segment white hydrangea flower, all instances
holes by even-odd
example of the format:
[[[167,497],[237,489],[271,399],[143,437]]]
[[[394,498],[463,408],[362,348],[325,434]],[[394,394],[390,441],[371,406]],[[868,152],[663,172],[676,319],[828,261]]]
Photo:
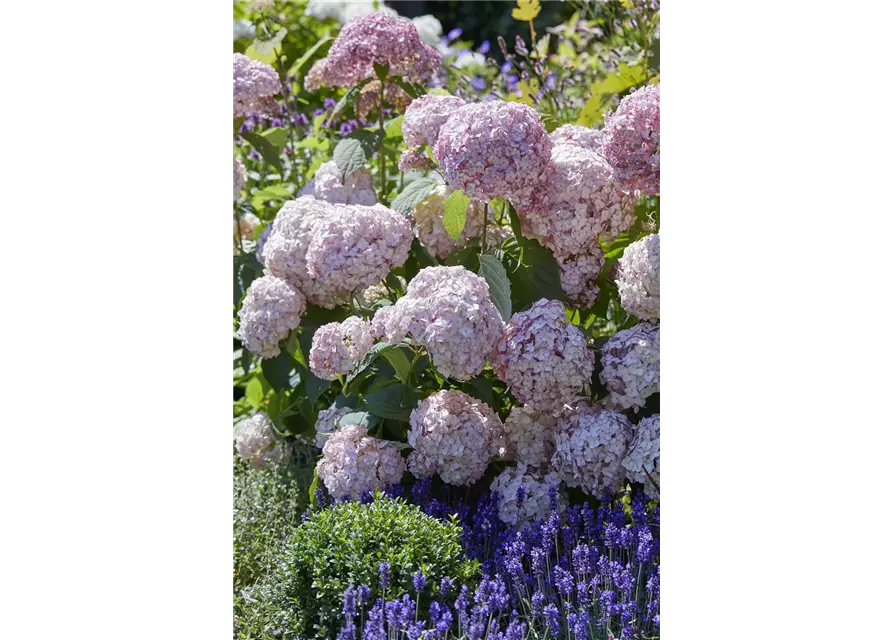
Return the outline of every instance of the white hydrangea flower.
[[[409,284],[405,296],[399,299],[396,304],[379,310],[373,322],[376,334],[384,336],[390,343],[399,343],[409,334],[414,344],[424,345],[434,366],[442,375],[460,380],[468,380],[482,371],[502,333],[502,322],[498,311],[490,299],[489,288],[485,280],[460,266],[423,268]]]
[[[618,332],[607,341],[603,348],[602,360],[603,368],[600,374],[600,379],[610,394],[610,404],[623,409],[636,408],[644,406],[649,396],[660,391],[660,326],[649,323],[641,323],[631,328]]]
[[[373,177],[367,169],[359,169],[351,173],[345,180],[342,172],[335,161],[331,160],[324,163],[318,168],[314,176],[301,190],[300,195],[308,195],[333,204],[352,204],[370,206],[378,202],[377,194],[375,190]]]
[[[580,396],[580,391],[588,388],[594,368],[595,355],[588,347],[584,333],[568,321],[564,307],[559,301],[541,299],[528,310],[514,314],[505,328],[503,336],[498,342],[492,367],[497,376],[508,385],[510,391],[522,403],[535,405],[539,410],[557,415],[565,405],[571,403]]]
[[[565,492],[560,489],[560,479],[555,471],[544,475],[528,471],[526,464],[520,463],[514,468],[508,467],[494,479],[489,489],[497,495],[499,519],[508,524],[520,527],[534,521],[544,519],[550,515],[550,490],[554,487],[556,491],[557,506],[560,513],[566,511],[568,500]]]
[[[239,318],[238,336],[242,341],[244,347],[257,356],[264,358],[272,358],[280,354],[279,342],[288,337],[289,333],[298,326],[306,307],[305,299],[301,292],[284,280],[271,275],[266,275],[254,280],[250,285],[238,314]]]
[[[285,202],[270,226],[272,230],[264,245],[263,256],[263,263],[269,272],[287,280],[296,287],[305,292],[312,288],[313,282],[307,272],[306,255],[312,236],[312,231],[317,223],[335,214],[334,206],[324,201],[307,196]]]
[[[444,259],[458,247],[463,246],[472,238],[480,236],[483,230],[483,216],[486,203],[478,203],[470,201],[466,210],[466,222],[458,242],[454,241],[443,225],[444,201],[452,194],[453,190],[445,185],[440,185],[424,200],[417,204],[413,212],[413,216],[416,223],[416,235],[421,243],[431,254],[440,259]]]
[[[643,320],[660,320],[660,234],[650,234],[626,247],[623,255],[618,261],[619,267],[617,281],[622,306],[628,313]]]
[[[309,366],[314,375],[325,380],[336,380],[338,374],[345,375],[351,372],[357,363],[367,354],[374,344],[371,324],[355,316],[351,316],[341,323],[333,322],[319,327],[313,336],[311,349],[309,355]]]
[[[406,469],[406,465],[399,451],[391,444],[368,435],[366,429],[360,425],[349,425],[335,431],[328,439],[323,448],[323,458],[317,463],[317,472],[330,494],[337,499],[348,497],[355,500],[360,498],[365,492],[374,492],[399,483]]]
[[[548,414],[539,413],[531,405],[512,407],[505,423],[506,446],[508,457],[526,465],[532,469],[546,469],[550,463],[555,447],[555,428],[557,424],[557,418]]]
[[[613,492],[619,489],[624,478],[622,462],[634,429],[625,415],[583,401],[560,417],[556,432],[556,451],[552,460],[552,468],[569,487],[578,487],[588,494],[598,496],[605,490]]]
[[[434,15],[428,14],[413,18],[412,21],[416,27],[423,42],[434,47],[438,45],[443,34],[443,28],[441,23]]]
[[[247,181],[247,174],[246,169],[240,158],[234,157],[233,189],[233,200],[234,202],[238,200],[242,189]]]
[[[338,421],[346,415],[355,412],[355,409],[347,406],[338,408],[334,404],[328,409],[323,410],[318,413],[317,420],[315,424],[315,442],[317,447],[322,448],[328,439],[338,428]]]
[[[442,390],[422,400],[410,415],[409,444],[415,449],[408,458],[409,470],[418,478],[429,477],[436,474],[446,483],[456,485],[471,485],[482,478],[492,457],[500,455],[504,449],[504,434],[502,422],[489,406],[457,390]]]
[[[288,451],[284,443],[278,443],[271,423],[267,415],[261,411],[239,421],[235,428],[235,444],[237,453],[239,457],[249,462],[256,468],[268,468],[283,461],[287,457]]]
[[[456,68],[463,69],[472,66],[479,66],[481,67],[486,66],[486,57],[482,54],[470,51],[466,51],[458,56],[454,64]]]
[[[644,484],[646,495],[653,499],[659,499],[660,475],[660,414],[655,414],[641,420],[636,426],[629,450],[622,462],[627,477],[630,481]]]
[[[382,12],[397,16],[396,11],[380,2],[377,9],[373,0],[310,0],[305,10],[305,14],[321,20],[332,18],[344,24],[353,18],[378,12]]]

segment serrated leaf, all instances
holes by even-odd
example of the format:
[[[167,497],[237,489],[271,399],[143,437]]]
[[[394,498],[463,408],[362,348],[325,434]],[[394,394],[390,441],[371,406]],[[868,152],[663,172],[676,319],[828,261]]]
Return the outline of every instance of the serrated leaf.
[[[245,393],[246,398],[251,406],[257,410],[263,403],[263,388],[259,379],[255,377],[250,380],[246,386]]]
[[[272,145],[279,150],[283,149],[285,147],[288,137],[287,129],[280,127],[274,127],[259,134]]]
[[[381,417],[406,422],[417,400],[416,395],[400,383],[393,383],[365,395],[363,400],[366,407],[371,413]]]
[[[373,346],[360,362],[356,365],[354,369],[347,377],[344,384],[345,389],[372,364],[376,360],[383,350],[392,349],[395,347],[387,342],[379,342]]]
[[[444,204],[443,225],[450,236],[454,241],[458,242],[466,223],[467,209],[470,200],[462,191],[457,189],[445,200]]]
[[[263,359],[261,363],[261,367],[264,377],[271,386],[277,391],[283,391],[291,389],[292,372],[295,364],[291,356],[285,351],[281,351],[280,354],[272,358]]]
[[[604,79],[591,85],[589,89],[590,97],[584,105],[575,124],[589,128],[602,119],[610,103],[610,96],[620,93],[645,81],[648,76],[641,64],[631,67],[622,62],[616,72],[608,76]]]
[[[358,139],[347,138],[340,141],[336,146],[334,151],[333,158],[341,171],[346,176],[363,167],[365,163],[366,157],[362,144]]]
[[[499,259],[492,255],[480,255],[480,274],[488,283],[491,299],[505,322],[509,322],[512,312],[510,283],[504,267]]]
[[[434,180],[427,178],[418,178],[405,186],[403,190],[394,200],[391,204],[391,208],[407,217],[411,215],[417,205],[428,197],[438,185]]]
[[[538,16],[541,10],[540,1],[538,0],[517,0],[517,7],[512,10],[512,17],[517,20],[522,21],[528,21],[532,20]]]
[[[345,414],[337,421],[337,425],[340,427],[358,424],[363,425],[366,429],[370,429],[377,425],[379,418],[373,414],[367,411],[359,411]]]

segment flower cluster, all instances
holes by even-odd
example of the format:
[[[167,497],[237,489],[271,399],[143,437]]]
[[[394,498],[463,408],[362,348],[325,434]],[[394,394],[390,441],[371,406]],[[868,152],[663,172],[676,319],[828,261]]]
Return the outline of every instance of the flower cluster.
[[[654,499],[659,499],[660,475],[660,414],[655,414],[641,420],[636,426],[633,438],[622,464],[630,481],[642,483],[648,496]]]
[[[273,230],[265,245],[263,255],[265,267],[272,273],[288,280],[301,290],[312,304],[332,308],[348,300],[352,294],[381,281],[390,270],[403,264],[408,256],[412,241],[411,225],[396,212],[378,204],[369,207],[357,205],[332,204],[304,196],[284,204],[273,223]]]
[[[596,283],[599,274],[604,264],[604,255],[602,249],[597,243],[593,243],[588,253],[581,254],[576,257],[568,258],[559,256],[555,259],[559,267],[559,271],[562,288],[567,296],[570,306],[577,308],[585,308],[595,304],[600,291]]]
[[[604,138],[604,133],[602,130],[594,129],[576,125],[567,124],[559,127],[553,131],[550,135],[554,145],[571,145],[581,147],[595,152],[601,154]]]
[[[543,469],[547,468],[554,453],[555,443],[555,428],[557,424],[557,418],[548,414],[539,413],[531,406],[526,405],[519,407],[513,407],[505,421],[505,429],[507,456],[534,469]]]
[[[423,478],[437,474],[445,483],[457,485],[471,485],[483,477],[491,458],[501,454],[504,448],[504,428],[497,414],[487,405],[458,390],[442,390],[422,400],[410,415],[409,443],[414,449],[408,460],[410,470],[416,477]]]
[[[610,403],[622,409],[644,406],[649,396],[660,391],[660,326],[649,323],[641,323],[631,328],[618,332],[609,339],[603,347],[602,360],[603,368],[600,374],[601,381],[610,394]]]
[[[643,320],[660,320],[660,234],[650,234],[626,247],[623,255],[618,261],[619,268],[617,282],[622,307],[629,313]]]
[[[434,163],[423,153],[417,150],[412,149],[403,151],[398,161],[398,170],[402,172],[417,171],[421,171],[435,167]]]
[[[314,375],[325,380],[335,380],[338,374],[343,375],[349,374],[355,366],[369,351],[374,343],[371,324],[355,316],[351,316],[341,323],[333,322],[321,327],[314,333],[309,358],[309,366]]]
[[[287,337],[292,330],[298,327],[306,306],[306,301],[300,291],[283,279],[272,275],[266,275],[254,280],[247,291],[239,313],[239,324],[238,335],[244,346],[252,353],[262,358],[272,358],[280,353],[279,342]]]
[[[323,446],[323,457],[317,465],[317,472],[329,492],[336,498],[350,497],[357,500],[363,493],[379,490],[400,482],[406,469],[406,465],[399,451],[390,444],[368,436],[365,428],[360,425],[348,425],[334,432]]]
[[[338,428],[338,421],[346,415],[355,411],[355,410],[347,406],[339,408],[333,405],[328,409],[324,409],[318,413],[315,429],[316,434],[315,441],[317,447],[322,448],[328,439]]]
[[[573,403],[582,389],[587,388],[594,369],[595,355],[587,346],[585,336],[581,330],[568,321],[564,307],[560,302],[541,299],[528,310],[513,315],[497,345],[493,365],[494,370],[499,378],[508,385],[510,391],[522,403],[533,404],[543,412],[559,413],[565,404]]]
[[[483,229],[483,217],[486,213],[487,204],[470,201],[466,210],[466,222],[458,243],[452,239],[443,224],[444,203],[453,190],[443,184],[436,188],[426,199],[417,204],[413,212],[413,216],[416,224],[416,234],[421,245],[437,258],[444,259],[459,246],[464,246],[470,238],[481,236]]]
[[[358,169],[345,177],[333,159],[324,163],[318,168],[313,178],[305,184],[300,193],[334,204],[342,204],[370,206],[376,204],[378,200],[371,173],[365,169]]]
[[[238,255],[239,251],[239,247],[237,241],[237,237],[241,237],[242,241],[253,241],[255,229],[261,222],[259,218],[253,214],[249,213],[244,213],[239,216],[238,221],[235,217],[233,220],[233,256]]]
[[[288,454],[286,447],[283,443],[278,442],[271,423],[267,415],[261,411],[239,421],[235,428],[235,444],[237,453],[239,457],[249,462],[256,468],[268,468],[282,461]]]
[[[410,148],[418,147],[427,143],[431,148],[435,147],[441,127],[465,102],[461,97],[427,94],[412,101],[406,109],[402,123],[402,128],[405,145]]]
[[[245,185],[247,181],[247,174],[245,166],[238,157],[234,157],[233,180],[233,200],[234,202],[238,200],[242,189]]]
[[[470,199],[484,201],[501,196],[513,202],[528,200],[549,161],[552,143],[536,111],[527,105],[499,101],[465,104],[457,109],[440,128],[434,153],[448,183],[455,188],[460,188]]]
[[[252,111],[263,111],[270,108],[273,101],[273,97],[281,91],[281,84],[278,74],[270,65],[254,60],[242,54],[236,53],[233,57],[233,117],[240,117],[245,116]]]
[[[499,313],[490,298],[488,285],[484,279],[459,266],[423,268],[408,285],[405,295],[394,305],[380,308],[372,322],[376,335],[383,336],[391,343],[401,342],[409,333],[414,344],[424,345],[433,364],[442,375],[460,380],[468,380],[482,371],[502,332],[502,323]]]
[[[556,451],[552,461],[552,468],[568,486],[581,488],[585,492],[592,495],[598,495],[605,491],[617,491],[624,478],[624,470],[621,465],[633,432],[633,427],[625,415],[583,401],[560,417],[556,432]]]
[[[380,282],[367,288],[360,293],[359,300],[365,307],[370,307],[380,300],[390,299],[391,294],[385,282]],[[405,289],[406,285],[405,279],[401,276],[396,276],[396,280],[400,285],[401,290]]]
[[[420,82],[432,76],[441,64],[440,56],[432,47],[422,42],[417,29],[410,20],[386,13],[380,12],[351,19],[343,28],[330,48],[323,76],[326,85],[336,87],[351,87],[364,80],[376,77],[374,65],[387,66],[389,75],[405,77],[415,82]]]
[[[500,520],[508,524],[517,525],[543,519],[550,514],[550,492],[556,492],[559,511],[564,512],[567,506],[567,497],[560,489],[560,479],[554,471],[543,475],[529,470],[525,464],[519,463],[517,467],[507,468],[494,479],[489,489],[497,495]]]
[[[366,119],[371,112],[381,106],[381,93],[382,85],[379,80],[373,80],[364,86],[358,95],[355,108],[358,116],[362,119]],[[403,111],[412,101],[412,97],[400,86],[387,81],[384,88],[384,101],[399,111]]]
[[[640,190],[644,194],[659,195],[660,189],[660,84],[644,86],[622,99],[616,110],[605,117],[605,127],[604,154],[616,171],[618,180],[626,191]]]

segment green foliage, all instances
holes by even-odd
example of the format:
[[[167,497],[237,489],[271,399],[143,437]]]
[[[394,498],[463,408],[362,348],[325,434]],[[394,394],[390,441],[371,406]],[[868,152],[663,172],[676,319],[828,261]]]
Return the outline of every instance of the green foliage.
[[[480,275],[488,282],[491,299],[501,314],[503,321],[508,322],[512,313],[511,294],[510,283],[502,263],[494,256],[481,254],[479,258],[480,262]]]
[[[419,178],[407,184],[401,193],[392,202],[391,207],[396,211],[406,216],[410,216],[417,205],[430,195],[437,186],[436,182],[429,178]]]
[[[377,494],[371,504],[347,503],[312,513],[295,531],[280,570],[263,587],[245,592],[237,598],[236,613],[242,638],[267,638],[276,630],[299,637],[334,637],[338,627],[343,592],[348,586],[364,584],[370,587],[373,599],[383,595],[379,583],[378,566],[385,561],[390,563],[390,585],[385,597],[394,598],[406,593],[412,593],[412,575],[421,568],[427,579],[427,585],[419,604],[424,612],[442,577],[448,576],[465,585],[478,574],[477,563],[464,557],[461,544],[461,529],[456,522],[443,522],[426,515],[417,507]]]
[[[300,515],[308,506],[308,489],[313,476],[315,451],[310,443],[295,442],[292,446],[292,456],[289,462],[270,470],[255,469],[237,457],[233,457],[233,592],[272,575],[278,559],[293,536],[300,522]]]
[[[444,201],[443,226],[453,240],[458,242],[466,223],[467,209],[470,200],[461,190],[457,189]]]

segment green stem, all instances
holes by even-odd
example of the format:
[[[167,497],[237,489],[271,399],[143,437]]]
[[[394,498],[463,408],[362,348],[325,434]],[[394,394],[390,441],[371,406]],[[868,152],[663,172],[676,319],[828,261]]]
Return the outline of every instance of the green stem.
[[[488,211],[489,205],[484,202],[483,207],[483,232],[481,238],[481,254],[486,253],[487,247],[487,237],[486,237],[488,221]]]
[[[386,185],[386,178],[385,176],[386,166],[384,150],[385,132],[384,127],[384,96],[385,82],[380,80],[381,86],[379,96],[379,129],[381,133],[381,139],[379,151],[379,165],[380,187],[380,199],[383,204],[387,204],[385,191]]]

